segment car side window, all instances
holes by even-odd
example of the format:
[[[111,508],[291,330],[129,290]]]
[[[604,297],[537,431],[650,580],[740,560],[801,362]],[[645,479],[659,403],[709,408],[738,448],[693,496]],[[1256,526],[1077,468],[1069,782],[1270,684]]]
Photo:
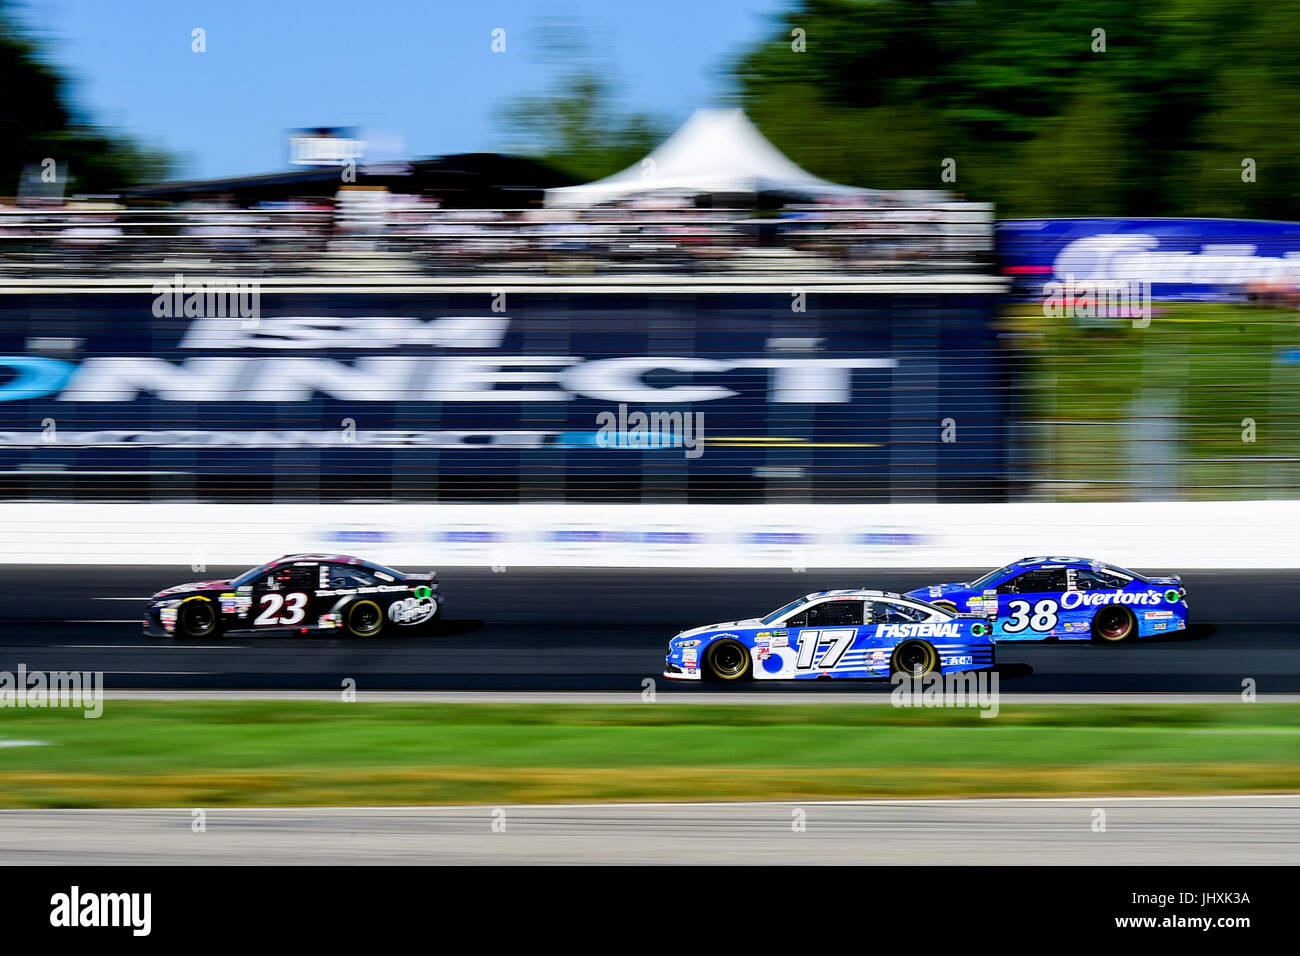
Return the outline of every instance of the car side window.
[[[278,575],[281,585],[281,590],[295,592],[313,592],[319,588],[319,565],[315,564],[303,565],[296,564],[287,569],[282,569]]]
[[[365,569],[355,565],[336,565],[329,565],[329,587],[336,588],[368,587],[377,584],[376,579]]]
[[[1019,594],[1063,591],[1067,589],[1068,583],[1065,569],[1040,569],[1023,573],[998,587],[998,594]]]
[[[859,625],[863,623],[864,601],[849,601],[834,600],[821,603],[808,610],[808,626],[838,626]]]
[[[1127,583],[1117,575],[1095,569],[1084,568],[1076,571],[1076,588],[1081,591],[1092,590],[1115,590],[1124,588]]]
[[[871,614],[871,622],[877,624],[909,623],[923,621],[930,618],[930,613],[921,609],[890,602],[877,601],[872,603]]]

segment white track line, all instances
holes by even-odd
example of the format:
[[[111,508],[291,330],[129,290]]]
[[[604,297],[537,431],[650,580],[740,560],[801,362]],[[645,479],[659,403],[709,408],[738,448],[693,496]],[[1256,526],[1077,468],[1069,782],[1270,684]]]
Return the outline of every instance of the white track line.
[[[161,639],[157,642],[152,644],[70,644],[52,645],[56,647],[70,649],[153,649],[160,648],[193,650],[198,649],[244,649],[245,645],[224,644],[220,645],[202,645],[178,644]]]
[[[702,693],[683,692],[659,694],[654,703],[644,702],[640,692],[454,691],[412,691],[358,690],[357,699],[364,702],[585,704],[670,705],[853,705],[890,705],[892,696],[889,692],[839,693],[766,692]],[[999,707],[1046,704],[1200,704],[1244,706],[1239,694],[1021,694],[1000,694]],[[339,690],[122,690],[105,690],[106,698],[122,700],[246,700],[338,702]],[[1258,695],[1258,703],[1300,703],[1300,694]]]
[[[715,801],[686,801],[581,803],[402,805],[225,806],[210,808],[211,813],[242,812],[313,813],[321,811],[400,813],[423,813],[433,811],[488,811],[501,807],[527,810],[717,808],[746,807],[832,806],[1023,805],[1061,804],[1134,803],[1236,801],[1300,801],[1300,793],[1280,792],[1275,793],[1120,796],[1110,795],[1084,796],[890,798],[849,800]],[[113,813],[173,812],[191,815],[194,807],[72,808],[0,808],[0,815],[22,814]]]

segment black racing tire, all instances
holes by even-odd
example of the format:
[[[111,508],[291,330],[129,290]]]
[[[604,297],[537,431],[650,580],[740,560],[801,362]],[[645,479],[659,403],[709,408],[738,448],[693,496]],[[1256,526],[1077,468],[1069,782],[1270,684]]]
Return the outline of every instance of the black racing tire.
[[[216,607],[210,599],[202,597],[185,600],[177,610],[175,633],[177,637],[192,639],[206,638],[215,634],[219,626],[219,615]]]
[[[729,682],[743,680],[751,675],[752,659],[749,650],[737,640],[725,639],[709,645],[705,657],[705,670],[710,679]]]
[[[897,645],[891,657],[890,673],[902,673],[910,677],[922,677],[938,671],[940,667],[940,658],[936,649],[927,641],[915,639],[908,639]]]
[[[956,604],[952,601],[945,599],[941,599],[939,600],[931,601],[929,603],[946,611],[952,613],[959,613]]]
[[[1135,636],[1137,632],[1137,621],[1131,609],[1122,605],[1104,605],[1094,615],[1091,628],[1093,640],[1108,643],[1121,643]]]
[[[382,631],[384,623],[384,610],[374,601],[366,599],[349,604],[344,614],[345,626],[350,634],[357,637],[372,637],[377,635]]]

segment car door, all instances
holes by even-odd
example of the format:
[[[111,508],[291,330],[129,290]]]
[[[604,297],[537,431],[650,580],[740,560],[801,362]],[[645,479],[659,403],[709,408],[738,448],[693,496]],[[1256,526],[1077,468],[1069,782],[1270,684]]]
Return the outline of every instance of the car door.
[[[936,612],[926,610],[908,603],[885,599],[870,602],[867,607],[867,625],[864,629],[864,636],[859,642],[863,664],[871,671],[878,672],[883,668],[887,668],[894,648],[900,641],[900,630],[893,626],[923,623],[928,621],[941,619]]]
[[[1058,629],[1061,611],[1060,598],[1068,586],[1066,568],[1039,568],[1022,573],[998,585],[998,618],[995,628],[995,637],[1004,640],[1041,640],[1054,635]]]
[[[813,605],[785,623],[790,645],[795,651],[795,666],[796,676],[818,675],[836,670],[847,670],[853,662],[852,651],[858,643],[863,631],[865,602],[861,600],[830,599]]]
[[[311,627],[316,623],[311,615],[316,592],[320,587],[320,566],[318,562],[296,562],[278,566],[260,578],[254,589],[250,626],[259,630]]]

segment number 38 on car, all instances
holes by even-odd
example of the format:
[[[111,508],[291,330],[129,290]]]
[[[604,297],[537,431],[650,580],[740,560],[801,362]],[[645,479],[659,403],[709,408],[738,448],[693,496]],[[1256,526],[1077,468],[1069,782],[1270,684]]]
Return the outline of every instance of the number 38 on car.
[[[221,634],[280,633],[308,634],[337,632],[359,637],[372,637],[387,629],[402,631],[436,620],[443,602],[434,573],[407,574],[351,556],[301,554],[284,556],[232,579],[198,582],[171,587],[153,595],[144,620],[144,634],[157,637],[206,638]]]
[[[1102,562],[1070,557],[1031,557],[989,572],[970,582],[938,584],[909,591],[908,595],[954,611],[966,611],[986,615],[993,621],[994,639],[1000,641],[1055,640],[1091,640],[1114,643],[1186,630],[1188,615],[1187,595],[1179,576],[1147,576]]]
[[[877,678],[900,672],[916,675],[992,669],[995,663],[991,624],[982,616],[952,612],[897,593],[860,589],[813,592],[762,617],[705,626],[681,632],[670,641],[664,674],[669,679],[734,681],[756,679]]]

